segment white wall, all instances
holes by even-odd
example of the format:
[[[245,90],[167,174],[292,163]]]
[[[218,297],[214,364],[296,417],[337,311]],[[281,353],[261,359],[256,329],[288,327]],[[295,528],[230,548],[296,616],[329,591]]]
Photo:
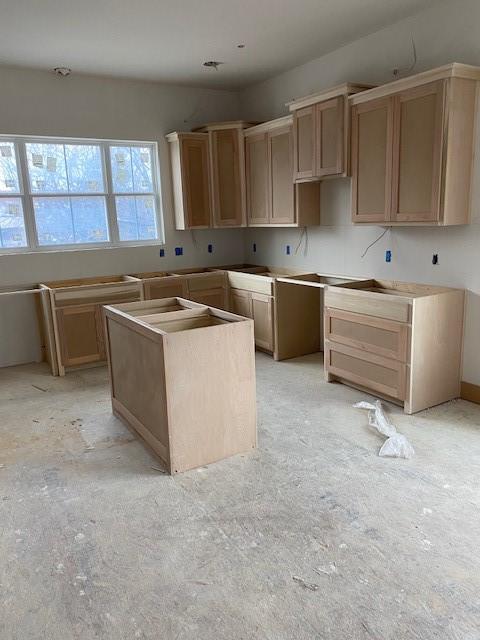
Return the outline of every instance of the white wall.
[[[371,276],[465,288],[467,293],[463,380],[480,385],[480,171],[477,163],[474,191],[472,225],[449,228],[397,228],[390,231],[361,259],[362,252],[384,229],[372,226],[352,226],[350,219],[350,179],[340,179],[322,182],[321,211],[322,225],[308,229],[308,254],[301,247],[296,255],[286,256],[285,245],[291,244],[293,254],[301,231],[284,229],[268,230],[249,230],[246,235],[246,260],[277,266],[292,266],[348,275]],[[391,26],[322,57],[245,90],[241,95],[243,117],[266,120],[286,113],[284,102],[347,81],[361,81],[379,84],[392,79],[391,69],[408,66],[411,53],[411,37],[415,39],[419,62],[414,71],[420,71],[454,61],[480,65],[480,50],[478,32],[480,21],[480,1],[462,0],[449,2]],[[392,263],[385,263],[385,249],[392,249]],[[432,265],[432,253],[439,253],[439,265]],[[252,247],[255,241],[258,251],[253,254]],[[477,156],[480,160],[480,149],[477,143]]]
[[[189,130],[196,125],[211,121],[235,119],[239,117],[239,95],[234,92],[202,89],[142,82],[73,75],[67,78],[57,77],[53,73],[0,67],[0,133],[157,141],[159,145],[162,196],[165,224],[166,256],[160,259],[158,246],[100,249],[47,253],[35,253],[0,256],[0,286],[74,277],[126,273],[144,270],[169,269],[197,265],[216,264],[243,260],[243,233],[232,230],[197,231],[193,239],[191,232],[174,231],[168,153],[164,135],[173,130]],[[26,305],[33,309],[31,300],[9,297],[0,298],[0,366],[36,360],[39,352],[38,338],[32,328],[31,314],[25,313]],[[174,246],[184,246],[183,257],[174,257]],[[215,251],[209,255],[206,247],[211,242]]]

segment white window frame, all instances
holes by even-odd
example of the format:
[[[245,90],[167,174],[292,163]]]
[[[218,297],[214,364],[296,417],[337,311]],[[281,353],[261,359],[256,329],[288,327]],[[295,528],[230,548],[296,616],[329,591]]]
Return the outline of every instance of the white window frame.
[[[94,249],[145,246],[164,246],[165,242],[163,211],[161,197],[158,146],[157,142],[101,139],[12,135],[0,134],[0,142],[13,142],[15,151],[19,176],[20,193],[2,193],[1,197],[21,198],[27,243],[27,247],[0,247],[0,255],[27,253],[90,250]],[[101,149],[102,172],[107,191],[95,193],[32,193],[29,174],[26,143],[57,144],[98,145]],[[152,192],[145,193],[133,192],[118,193],[113,191],[110,151],[110,146],[151,147],[153,190],[155,205],[155,218],[158,238],[146,240],[120,240],[115,203],[115,196],[140,196],[151,195]],[[105,197],[109,242],[78,243],[47,245],[39,245],[33,203],[34,197],[101,197]]]

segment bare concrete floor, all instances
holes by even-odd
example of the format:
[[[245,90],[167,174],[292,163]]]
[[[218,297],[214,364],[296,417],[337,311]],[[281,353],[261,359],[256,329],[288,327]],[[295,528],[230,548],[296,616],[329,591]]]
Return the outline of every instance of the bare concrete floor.
[[[0,639],[5,640],[136,639],[176,640],[429,639],[475,640],[480,638],[480,407],[460,400],[410,417],[390,407],[395,425],[413,442],[417,456],[411,461],[383,459],[376,455],[382,440],[366,426],[366,414],[350,406],[364,394],[322,380],[320,357],[312,356],[281,363],[257,354],[259,450],[172,478],[159,472],[157,460],[111,415],[106,368],[95,369],[54,379],[42,364],[0,370],[0,522],[1,526]]]

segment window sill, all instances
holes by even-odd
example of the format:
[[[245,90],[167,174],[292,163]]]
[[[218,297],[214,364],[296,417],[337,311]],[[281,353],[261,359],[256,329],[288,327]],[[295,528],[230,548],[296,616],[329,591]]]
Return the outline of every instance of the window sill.
[[[31,255],[58,253],[83,252],[124,249],[129,248],[152,247],[152,246],[165,247],[165,240],[159,240],[139,242],[141,241],[124,242],[116,244],[102,244],[71,246],[57,246],[38,248],[24,248],[5,250],[0,250],[0,259],[6,256]]]

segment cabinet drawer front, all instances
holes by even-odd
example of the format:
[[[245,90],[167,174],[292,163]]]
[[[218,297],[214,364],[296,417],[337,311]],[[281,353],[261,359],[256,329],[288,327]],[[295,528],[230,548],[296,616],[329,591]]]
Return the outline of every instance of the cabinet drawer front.
[[[370,316],[327,308],[325,312],[325,338],[331,341],[360,349],[388,358],[392,358],[403,362],[407,362],[407,349],[408,325]]]
[[[401,322],[408,322],[410,315],[410,306],[408,300],[393,296],[389,296],[384,294],[371,292],[364,292],[352,289],[344,289],[328,287],[325,293],[325,306],[333,308]]]
[[[144,296],[145,300],[160,299],[174,297],[185,297],[185,283],[183,279],[175,276],[171,277],[145,280],[143,284],[144,288]]]
[[[214,289],[208,289],[200,291],[193,291],[192,293],[186,294],[189,300],[212,307],[220,309],[227,310],[226,293],[225,289],[221,288],[216,288]]]
[[[72,306],[76,306],[82,304],[98,303],[105,304],[115,304],[121,301],[136,301],[140,299],[141,282],[133,283],[122,283],[110,285],[90,287],[73,287],[54,292],[55,304],[57,308]]]
[[[254,274],[250,274],[228,271],[228,282],[231,288],[241,289],[262,294],[269,295],[273,295],[273,280],[269,277],[262,276]]]
[[[326,371],[341,378],[371,390],[399,400],[405,400],[406,390],[406,365],[398,361],[384,358],[326,340],[325,345],[325,350],[324,354]]]
[[[192,276],[188,277],[186,281],[187,283],[187,289],[189,292],[210,289],[220,288],[224,286],[225,282],[225,277],[223,272],[213,272],[210,273]]]

